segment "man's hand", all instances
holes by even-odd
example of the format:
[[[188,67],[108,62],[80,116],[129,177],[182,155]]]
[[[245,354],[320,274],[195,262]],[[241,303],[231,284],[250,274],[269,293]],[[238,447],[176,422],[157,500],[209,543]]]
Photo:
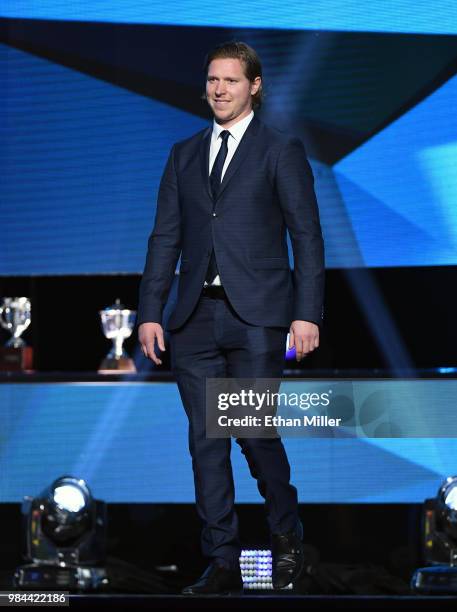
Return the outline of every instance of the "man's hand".
[[[289,334],[289,350],[295,346],[296,350],[296,358],[298,362],[305,356],[319,346],[319,327],[314,323],[308,321],[294,320],[291,325]]]
[[[157,341],[158,346],[161,351],[165,351],[163,328],[160,324],[152,322],[141,323],[138,329],[138,337],[144,355],[151,360],[157,365],[161,365],[162,362],[155,353],[154,350],[155,341]]]

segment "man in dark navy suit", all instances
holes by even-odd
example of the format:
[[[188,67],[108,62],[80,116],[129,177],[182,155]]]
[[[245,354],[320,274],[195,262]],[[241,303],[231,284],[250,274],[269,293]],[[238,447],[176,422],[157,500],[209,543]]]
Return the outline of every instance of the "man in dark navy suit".
[[[201,578],[182,592],[189,595],[231,592],[242,588],[239,560],[240,549],[237,518],[234,507],[234,487],[230,457],[230,438],[207,438],[205,428],[205,382],[207,378],[278,378],[282,376],[287,332],[299,360],[318,347],[322,311],[324,279],[323,243],[311,170],[301,141],[264,125],[253,113],[262,100],[262,72],[259,58],[253,49],[243,43],[226,43],[211,51],[206,62],[206,98],[215,118],[212,126],[173,146],[160,185],[155,223],[149,242],[138,307],[139,340],[145,355],[160,365],[155,346],[165,352],[162,317],[179,256],[181,260],[177,302],[166,326],[170,333],[171,362],[189,423],[189,446],[193,465],[197,510],[203,522],[202,551],[212,562]],[[274,587],[279,589],[296,580],[303,568],[302,526],[298,517],[297,491],[290,483],[290,466],[280,437],[237,439],[265,503],[272,542]],[[286,230],[290,236],[294,259],[293,274],[289,266]]]

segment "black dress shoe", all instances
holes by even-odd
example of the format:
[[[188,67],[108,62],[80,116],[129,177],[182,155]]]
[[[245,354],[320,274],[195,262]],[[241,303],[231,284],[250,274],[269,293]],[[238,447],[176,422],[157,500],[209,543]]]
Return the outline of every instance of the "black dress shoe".
[[[302,538],[302,528],[300,523],[296,530],[283,534],[272,534],[272,581],[274,589],[282,589],[295,582],[301,576],[304,566],[304,552]]]
[[[195,584],[185,587],[182,591],[182,595],[227,595],[233,593],[241,593],[243,589],[243,584],[240,569],[229,569],[213,562],[206,570],[200,578]]]

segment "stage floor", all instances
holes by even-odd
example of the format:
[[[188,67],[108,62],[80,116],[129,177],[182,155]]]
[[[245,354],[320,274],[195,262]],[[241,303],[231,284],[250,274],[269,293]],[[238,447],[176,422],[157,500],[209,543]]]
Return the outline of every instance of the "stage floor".
[[[375,610],[387,610],[391,611],[404,610],[427,611],[438,610],[457,610],[457,597],[382,596],[298,596],[282,594],[276,595],[254,595],[250,594],[236,597],[199,597],[165,596],[153,595],[147,596],[103,595],[95,596],[73,595],[70,599],[70,608],[89,609],[95,606],[97,610],[108,609],[150,609],[155,611],[160,610],[226,610],[276,610],[280,609],[295,610],[318,611],[330,609],[335,610],[358,610],[362,611]]]

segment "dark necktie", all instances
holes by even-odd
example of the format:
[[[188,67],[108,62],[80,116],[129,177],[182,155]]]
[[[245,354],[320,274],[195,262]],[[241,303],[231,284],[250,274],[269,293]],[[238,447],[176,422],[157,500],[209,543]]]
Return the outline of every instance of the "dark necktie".
[[[222,142],[212,168],[210,176],[210,182],[213,199],[216,199],[219,192],[220,187],[221,183],[222,172],[227,155],[228,151],[228,144],[227,144],[230,133],[228,130],[224,130],[220,133],[219,138],[221,138]]]
[[[223,140],[213,165],[210,176],[210,184],[214,202],[218,195],[221,183],[222,172],[228,151],[228,146],[227,142],[230,135],[230,131],[224,130],[218,136]],[[209,285],[213,282],[217,275],[219,274],[213,248],[211,255],[207,272],[205,279],[206,283]]]

